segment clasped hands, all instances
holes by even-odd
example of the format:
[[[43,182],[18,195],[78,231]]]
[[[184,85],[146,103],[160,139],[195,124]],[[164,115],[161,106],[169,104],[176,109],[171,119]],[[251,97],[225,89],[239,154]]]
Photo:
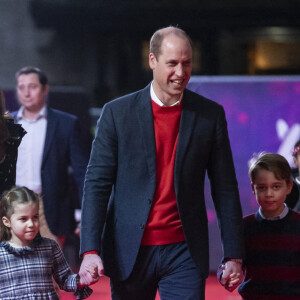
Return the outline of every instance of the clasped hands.
[[[226,289],[231,292],[235,290],[242,282],[243,281],[243,277],[242,264],[230,260],[221,266],[221,267],[223,271],[222,276],[220,282],[225,288]]]
[[[80,280],[80,284],[83,285],[91,285],[97,282],[100,278],[100,277],[104,276],[104,270],[102,261],[98,254],[85,254],[79,271]]]

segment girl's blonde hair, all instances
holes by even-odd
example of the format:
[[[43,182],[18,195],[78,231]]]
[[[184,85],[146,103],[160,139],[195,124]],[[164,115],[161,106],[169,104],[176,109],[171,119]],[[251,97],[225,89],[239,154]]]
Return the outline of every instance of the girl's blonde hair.
[[[35,203],[39,203],[39,195],[35,193],[31,190],[25,187],[13,187],[2,195],[0,202],[0,241],[6,241],[10,240],[12,236],[9,228],[5,226],[2,220],[3,217],[10,219],[14,211],[14,204],[20,204],[33,202]]]

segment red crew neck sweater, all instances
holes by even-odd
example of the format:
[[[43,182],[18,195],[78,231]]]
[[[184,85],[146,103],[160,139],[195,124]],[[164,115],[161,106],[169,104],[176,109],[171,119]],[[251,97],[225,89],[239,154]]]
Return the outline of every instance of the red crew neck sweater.
[[[169,107],[161,106],[152,101],[152,106],[154,123],[156,147],[156,190],[154,195],[152,207],[145,228],[141,244],[144,245],[161,245],[179,242],[185,240],[181,222],[178,211],[174,186],[174,166],[179,130],[180,119],[182,104]]]

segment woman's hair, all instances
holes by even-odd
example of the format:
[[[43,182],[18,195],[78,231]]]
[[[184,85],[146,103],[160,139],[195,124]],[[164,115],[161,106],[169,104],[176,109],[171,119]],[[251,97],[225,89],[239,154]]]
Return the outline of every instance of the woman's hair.
[[[2,90],[0,88],[0,161],[5,151],[5,143],[9,137],[9,132],[6,125],[5,118],[6,111],[5,104],[5,100],[4,95]]]
[[[278,180],[285,180],[287,184],[292,183],[291,170],[290,165],[284,157],[278,154],[262,152],[258,154],[254,154],[252,159],[250,160],[249,175],[252,183],[254,183],[256,179],[258,171],[263,169],[272,172]]]
[[[0,241],[6,241],[10,240],[12,236],[10,229],[3,224],[2,218],[6,216],[9,220],[14,212],[14,204],[20,204],[33,202],[35,203],[39,203],[39,196],[31,190],[25,187],[15,187],[5,192],[2,196],[0,202]]]

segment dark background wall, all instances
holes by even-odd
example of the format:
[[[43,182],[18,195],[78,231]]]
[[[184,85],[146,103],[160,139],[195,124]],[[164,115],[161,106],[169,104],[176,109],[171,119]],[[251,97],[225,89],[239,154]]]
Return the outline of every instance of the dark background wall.
[[[193,0],[180,1],[176,0],[147,1],[129,0],[125,1],[117,0],[106,1],[102,0],[1,0],[0,5],[0,37],[1,41],[0,54],[0,86],[11,90],[14,86],[14,72],[25,65],[36,65],[45,70],[49,75],[51,85],[81,87],[87,95],[87,106],[100,107],[113,98],[141,88],[151,80],[151,73],[147,67],[148,42],[153,32],[158,28],[172,24],[181,27],[189,33],[194,42],[194,75],[244,75],[299,74],[300,68],[300,59],[298,54],[300,50],[300,2],[296,0],[256,0],[250,1],[222,0],[199,1]]]

